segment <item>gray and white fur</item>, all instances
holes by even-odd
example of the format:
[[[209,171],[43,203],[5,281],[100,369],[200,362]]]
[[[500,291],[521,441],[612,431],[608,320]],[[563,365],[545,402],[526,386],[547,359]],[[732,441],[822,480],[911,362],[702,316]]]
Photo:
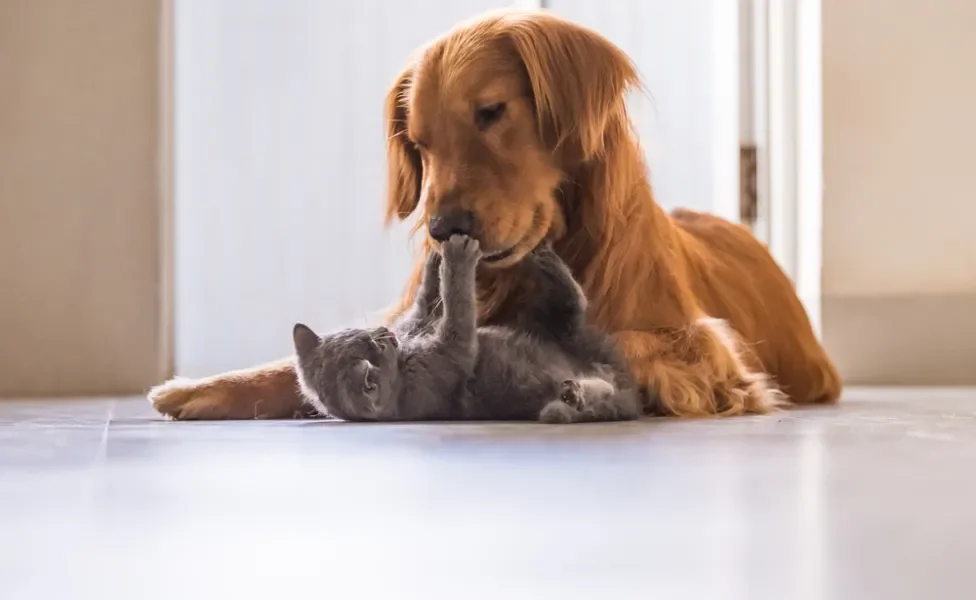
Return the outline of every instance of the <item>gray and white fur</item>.
[[[581,289],[562,260],[546,242],[523,260],[524,276],[532,278],[533,285],[511,326],[477,326],[475,274],[481,255],[477,239],[454,235],[429,257],[414,306],[389,328],[347,329],[321,337],[300,322],[293,331],[298,375],[305,398],[322,413],[350,421],[516,420],[537,420],[549,423],[628,420],[638,418],[640,411],[639,391],[611,339],[586,323],[586,301]]]

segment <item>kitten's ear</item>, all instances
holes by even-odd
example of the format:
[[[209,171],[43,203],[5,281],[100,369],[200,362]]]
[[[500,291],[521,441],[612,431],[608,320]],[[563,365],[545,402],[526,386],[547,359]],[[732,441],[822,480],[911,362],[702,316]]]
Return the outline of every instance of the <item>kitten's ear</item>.
[[[307,355],[311,353],[317,348],[321,341],[320,337],[309,327],[301,323],[296,323],[293,329],[293,339],[296,352],[299,355]]]
[[[364,391],[371,392],[376,390],[377,386],[372,376],[372,372],[377,368],[369,361],[364,359],[360,364],[360,368],[362,369],[364,382]]]

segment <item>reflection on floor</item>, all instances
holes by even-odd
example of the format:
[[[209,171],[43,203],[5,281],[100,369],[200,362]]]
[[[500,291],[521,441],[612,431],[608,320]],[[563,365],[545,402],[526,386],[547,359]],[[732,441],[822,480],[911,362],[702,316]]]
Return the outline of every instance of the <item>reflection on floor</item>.
[[[976,575],[976,391],[850,391],[840,407],[720,421],[649,420],[631,424],[556,426],[525,424],[360,425],[331,422],[174,423],[157,419],[142,400],[0,401],[0,599],[401,598],[826,599],[972,598]]]

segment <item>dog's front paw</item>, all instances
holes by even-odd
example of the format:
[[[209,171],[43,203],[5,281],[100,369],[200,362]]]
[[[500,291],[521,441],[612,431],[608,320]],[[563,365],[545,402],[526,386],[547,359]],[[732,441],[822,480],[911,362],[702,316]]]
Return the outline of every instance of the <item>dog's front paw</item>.
[[[476,265],[482,256],[479,241],[471,237],[463,235],[453,235],[447,241],[443,242],[441,247],[444,261],[452,265]]]
[[[152,388],[147,397],[156,411],[175,420],[228,420],[251,419],[313,418],[317,416],[313,407],[303,405],[300,399],[293,398],[290,392],[278,393],[273,389],[263,389],[256,383],[252,384],[228,379],[198,380],[183,378],[175,378]]]

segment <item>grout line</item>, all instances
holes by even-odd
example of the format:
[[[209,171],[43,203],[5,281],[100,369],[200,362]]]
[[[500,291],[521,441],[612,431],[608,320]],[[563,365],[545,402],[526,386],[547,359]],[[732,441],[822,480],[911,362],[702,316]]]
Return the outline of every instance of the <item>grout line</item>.
[[[114,414],[114,410],[118,401],[114,399],[110,401],[108,412],[106,416],[105,423],[98,448],[94,456],[95,462],[103,462],[107,454],[107,441],[110,427]]]

